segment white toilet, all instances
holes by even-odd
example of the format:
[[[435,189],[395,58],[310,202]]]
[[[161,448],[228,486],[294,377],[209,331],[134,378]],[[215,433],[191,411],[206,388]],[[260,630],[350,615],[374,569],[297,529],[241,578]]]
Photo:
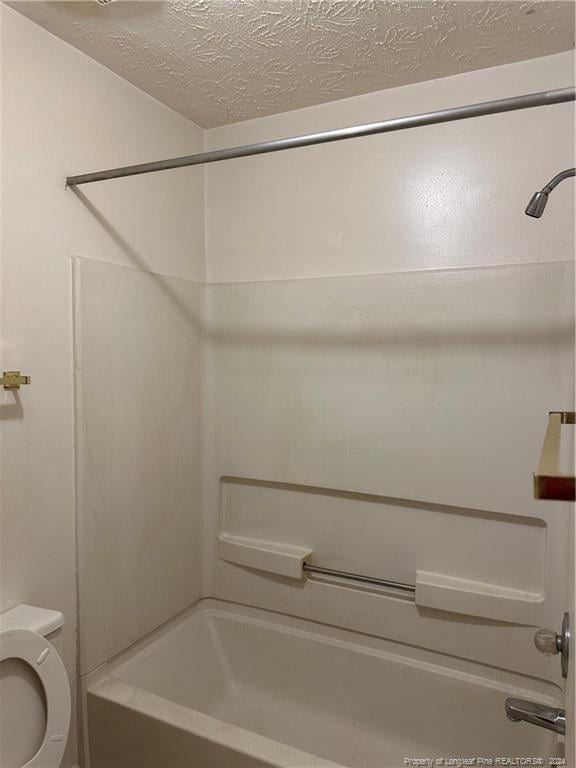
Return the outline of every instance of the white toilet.
[[[70,689],[68,677],[60,655],[47,637],[64,625],[64,616],[59,612],[21,604],[0,614],[0,767],[5,768],[60,768],[70,728]]]

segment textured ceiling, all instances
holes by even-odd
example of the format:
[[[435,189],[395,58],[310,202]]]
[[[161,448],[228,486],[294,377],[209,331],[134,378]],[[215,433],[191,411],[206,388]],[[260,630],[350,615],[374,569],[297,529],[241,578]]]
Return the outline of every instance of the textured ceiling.
[[[120,0],[103,7],[94,0],[47,2],[17,0],[10,5],[169,106],[206,128],[307,106],[354,95],[567,50],[574,45],[574,2],[532,1],[348,0]]]

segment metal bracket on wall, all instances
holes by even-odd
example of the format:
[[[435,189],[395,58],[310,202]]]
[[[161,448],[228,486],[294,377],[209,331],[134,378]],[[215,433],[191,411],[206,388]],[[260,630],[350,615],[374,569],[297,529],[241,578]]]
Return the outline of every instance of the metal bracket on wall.
[[[566,501],[576,501],[575,484],[575,476],[560,473],[560,463],[561,425],[575,425],[575,411],[551,411],[549,415],[548,426],[537,471],[534,475],[534,499],[540,499]]]
[[[26,375],[22,375],[20,371],[4,371],[2,377],[0,377],[0,383],[5,389],[10,390],[19,389],[21,385],[27,385],[31,383],[31,377]]]

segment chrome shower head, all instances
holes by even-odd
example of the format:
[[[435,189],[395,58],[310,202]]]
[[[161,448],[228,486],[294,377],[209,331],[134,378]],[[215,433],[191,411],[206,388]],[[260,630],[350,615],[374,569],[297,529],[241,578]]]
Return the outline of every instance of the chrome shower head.
[[[534,194],[525,210],[526,215],[536,218],[540,218],[545,210],[548,199],[548,194],[542,190]]]
[[[548,200],[549,193],[562,181],[567,178],[576,176],[576,168],[571,168],[563,171],[556,175],[542,190],[535,193],[532,197],[528,205],[525,210],[525,214],[534,218],[540,218],[545,210]]]

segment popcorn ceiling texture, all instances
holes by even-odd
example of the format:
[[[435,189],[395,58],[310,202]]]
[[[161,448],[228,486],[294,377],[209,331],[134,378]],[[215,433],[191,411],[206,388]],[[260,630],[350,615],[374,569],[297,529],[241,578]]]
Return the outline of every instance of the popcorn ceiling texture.
[[[212,127],[411,83],[559,52],[574,46],[574,6],[572,2],[503,0],[466,2],[431,0],[175,0],[168,2],[121,0],[105,7],[89,0],[57,2],[14,0],[10,5],[145,91],[203,127]]]

